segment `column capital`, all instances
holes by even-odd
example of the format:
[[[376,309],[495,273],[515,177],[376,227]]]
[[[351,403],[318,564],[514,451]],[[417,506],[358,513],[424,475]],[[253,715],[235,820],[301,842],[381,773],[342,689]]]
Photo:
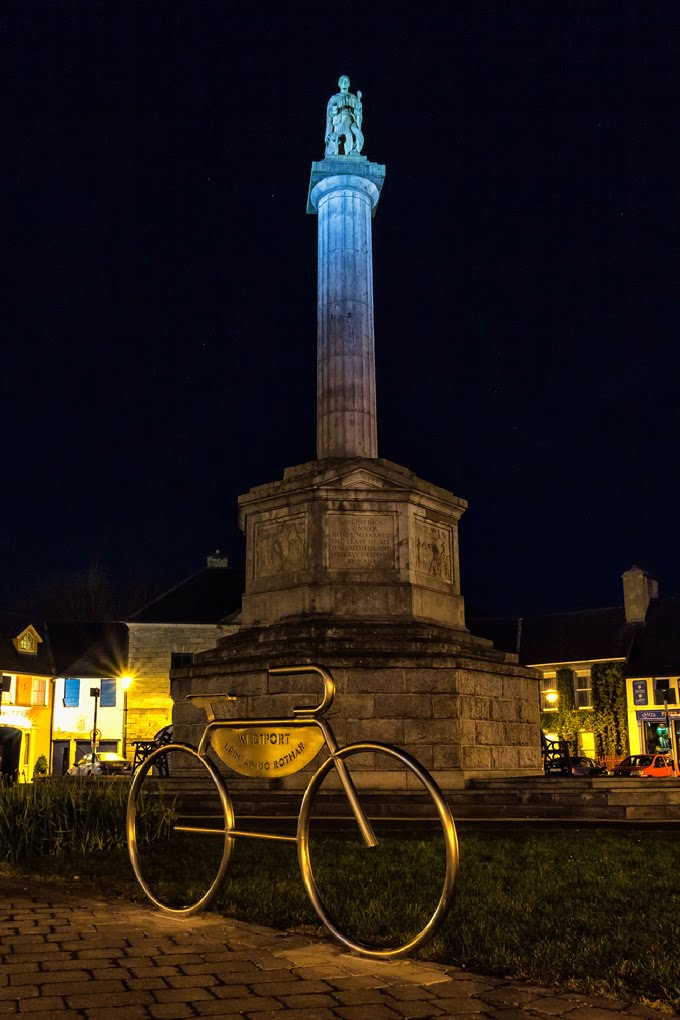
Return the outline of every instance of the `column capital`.
[[[338,157],[328,157],[321,161],[312,163],[307,204],[307,213],[313,215],[317,214],[318,201],[323,194],[340,187],[353,187],[366,193],[371,201],[372,215],[374,215],[387,170],[384,165],[370,162],[363,156]]]

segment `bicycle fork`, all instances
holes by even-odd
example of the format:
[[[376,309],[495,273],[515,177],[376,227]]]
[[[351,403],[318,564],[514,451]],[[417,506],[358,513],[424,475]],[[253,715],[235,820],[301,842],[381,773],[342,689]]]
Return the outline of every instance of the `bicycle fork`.
[[[329,752],[356,820],[366,847],[376,847],[380,841],[376,837],[370,822],[360,802],[356,787],[344,760],[337,757],[338,747],[333,734],[329,727],[323,722],[318,720],[324,733]]]

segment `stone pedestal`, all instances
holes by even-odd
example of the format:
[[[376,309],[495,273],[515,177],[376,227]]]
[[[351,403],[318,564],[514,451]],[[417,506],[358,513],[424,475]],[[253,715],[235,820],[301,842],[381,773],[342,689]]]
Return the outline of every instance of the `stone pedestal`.
[[[173,671],[172,691],[175,704],[173,722],[177,739],[198,743],[206,716],[184,699],[187,693],[228,693],[239,696],[236,702],[219,702],[220,714],[227,718],[289,716],[296,705],[318,702],[319,682],[312,677],[267,677],[267,667],[315,662],[330,666],[337,685],[336,699],[329,718],[340,743],[373,740],[402,745],[428,768],[445,791],[462,787],[467,780],[540,774],[538,681],[535,671],[518,666],[514,656],[494,650],[490,643],[440,626],[377,621],[372,624],[317,617],[262,627],[249,627],[222,639],[214,650],[197,654],[191,667]],[[314,761],[306,771],[274,781],[274,789],[298,790],[307,784]],[[245,780],[231,773],[229,783],[237,789],[255,783],[254,790],[266,791],[268,780]],[[382,789],[385,783],[375,776],[375,789]]]
[[[268,624],[295,617],[332,616],[336,619],[414,621],[443,624],[454,629],[465,630],[463,599],[459,588],[458,521],[468,504],[449,492],[421,480],[405,468],[385,460],[356,458],[318,461],[286,470],[282,481],[259,486],[240,498],[240,522],[247,539],[246,588],[240,621],[244,626]]]

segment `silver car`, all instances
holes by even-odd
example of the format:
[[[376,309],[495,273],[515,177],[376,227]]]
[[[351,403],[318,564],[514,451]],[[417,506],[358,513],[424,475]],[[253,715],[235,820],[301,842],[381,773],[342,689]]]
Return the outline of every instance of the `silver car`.
[[[93,755],[91,754],[86,755],[70,767],[67,774],[71,776],[93,776],[131,774],[131,763],[114,752],[98,752]]]

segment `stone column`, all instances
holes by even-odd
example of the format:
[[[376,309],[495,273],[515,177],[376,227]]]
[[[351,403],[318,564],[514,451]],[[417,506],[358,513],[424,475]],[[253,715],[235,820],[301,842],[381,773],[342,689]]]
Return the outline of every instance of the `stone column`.
[[[384,166],[368,162],[363,156],[329,157],[313,165],[307,211],[318,214],[317,446],[317,458],[377,458],[377,447],[371,218],[377,204],[385,174]]]

